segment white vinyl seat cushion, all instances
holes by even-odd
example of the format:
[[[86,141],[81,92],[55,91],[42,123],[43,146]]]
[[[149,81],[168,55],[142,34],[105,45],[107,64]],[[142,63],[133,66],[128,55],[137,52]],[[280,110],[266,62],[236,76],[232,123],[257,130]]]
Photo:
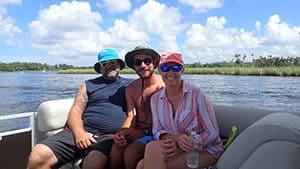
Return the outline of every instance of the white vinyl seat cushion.
[[[74,99],[64,99],[62,100],[53,100],[44,102],[39,106],[37,115],[36,116],[36,123],[38,130],[43,131],[51,131],[63,128],[65,126],[67,118],[68,118],[68,113],[73,103]]]

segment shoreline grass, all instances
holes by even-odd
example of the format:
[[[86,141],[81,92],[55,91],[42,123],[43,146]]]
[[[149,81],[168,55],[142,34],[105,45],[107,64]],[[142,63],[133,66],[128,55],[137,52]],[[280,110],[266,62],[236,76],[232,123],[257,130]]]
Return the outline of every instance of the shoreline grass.
[[[210,68],[198,67],[188,67],[186,68],[185,69],[185,74],[209,74],[228,75],[232,75],[253,76],[300,76],[300,67],[263,67],[265,68],[259,67],[214,67]],[[60,70],[56,73],[63,74],[95,74],[96,72],[92,69],[68,69],[64,70]],[[122,74],[134,74],[135,72],[134,70],[127,68],[126,68],[121,71]]]

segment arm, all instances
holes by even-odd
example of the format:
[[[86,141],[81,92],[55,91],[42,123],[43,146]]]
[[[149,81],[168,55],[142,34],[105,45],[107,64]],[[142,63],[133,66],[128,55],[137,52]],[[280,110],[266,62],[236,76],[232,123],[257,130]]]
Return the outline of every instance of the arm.
[[[212,143],[213,142],[218,141],[219,136],[219,132],[217,122],[215,116],[214,109],[213,111],[213,106],[210,100],[205,94],[201,92],[199,95],[200,98],[196,100],[198,100],[198,108],[197,112],[199,117],[198,118],[199,122],[198,123],[200,126],[202,130],[200,134],[198,131],[197,139],[201,144],[204,147]]]
[[[212,155],[217,159],[219,158],[223,151],[223,148],[221,140],[219,136],[219,130],[215,116],[213,106],[209,98],[201,91],[200,91],[196,98],[198,102],[197,107],[197,114],[198,118],[197,119],[197,123],[198,125],[196,130],[197,134],[197,138],[195,141],[201,144],[202,148],[203,149]]]
[[[82,115],[86,106],[88,99],[86,92],[86,86],[87,85],[83,84],[78,91],[73,104],[69,113],[68,120],[68,126],[72,131],[74,135],[76,144],[80,149],[86,148],[91,145],[92,142],[96,142],[96,140],[89,134],[84,130],[83,125]]]
[[[160,113],[164,112],[163,107],[160,107],[159,105],[159,101],[161,101],[158,97],[158,92],[151,97],[150,106],[151,104],[152,121],[152,129],[153,137],[156,139],[163,139],[162,136],[163,135],[167,134],[168,136],[168,131],[163,129],[161,122],[163,122],[167,120],[165,119],[160,119],[160,117],[164,118],[164,116],[159,116]]]
[[[124,122],[121,128],[117,133],[114,138],[114,140],[115,144],[119,147],[123,147],[127,145],[128,144],[127,141],[130,141],[137,137],[141,137],[138,135],[138,136],[136,135],[133,127],[135,127],[134,121],[136,116],[135,103],[132,95],[130,94],[133,93],[131,85],[130,85],[125,89],[125,93],[127,104],[127,117]]]
[[[126,87],[125,93],[127,104],[127,117],[124,122],[121,128],[128,128],[132,127],[134,119],[136,116],[135,104],[133,99],[131,95],[132,92],[129,85],[128,87]]]

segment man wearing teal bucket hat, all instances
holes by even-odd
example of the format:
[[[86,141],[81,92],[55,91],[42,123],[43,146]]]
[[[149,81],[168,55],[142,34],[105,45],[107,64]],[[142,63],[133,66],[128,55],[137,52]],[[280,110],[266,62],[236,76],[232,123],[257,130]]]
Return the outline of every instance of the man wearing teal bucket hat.
[[[74,104],[70,110],[66,128],[57,134],[46,139],[34,147],[30,155],[27,168],[29,169],[40,168],[58,168],[68,162],[84,156],[83,168],[98,168],[103,169],[107,167],[111,148],[113,141],[112,133],[114,134],[118,131],[126,117],[126,110],[125,87],[133,80],[123,78],[119,76],[120,70],[124,68],[125,64],[123,60],[120,59],[116,51],[110,48],[105,48],[98,53],[98,61],[94,66],[95,71],[102,74],[102,76],[88,80],[81,86],[75,98]]]

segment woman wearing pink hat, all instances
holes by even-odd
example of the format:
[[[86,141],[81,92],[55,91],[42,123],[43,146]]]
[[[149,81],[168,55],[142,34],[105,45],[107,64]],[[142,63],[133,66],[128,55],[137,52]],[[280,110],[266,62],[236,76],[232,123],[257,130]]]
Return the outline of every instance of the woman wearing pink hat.
[[[192,151],[196,142],[201,145],[198,158],[199,168],[207,167],[215,164],[223,151],[222,145],[216,120],[212,104],[208,97],[203,93],[201,89],[184,81],[181,77],[184,72],[184,65],[181,54],[176,52],[169,52],[162,55],[158,68],[160,74],[165,84],[165,88],[154,94],[151,98],[151,106],[153,121],[153,135],[156,140],[147,144],[145,152],[144,160],[140,162],[137,168],[154,169],[181,169],[188,168],[186,161],[186,154]],[[196,139],[192,139],[188,134],[193,131],[196,132]]]

